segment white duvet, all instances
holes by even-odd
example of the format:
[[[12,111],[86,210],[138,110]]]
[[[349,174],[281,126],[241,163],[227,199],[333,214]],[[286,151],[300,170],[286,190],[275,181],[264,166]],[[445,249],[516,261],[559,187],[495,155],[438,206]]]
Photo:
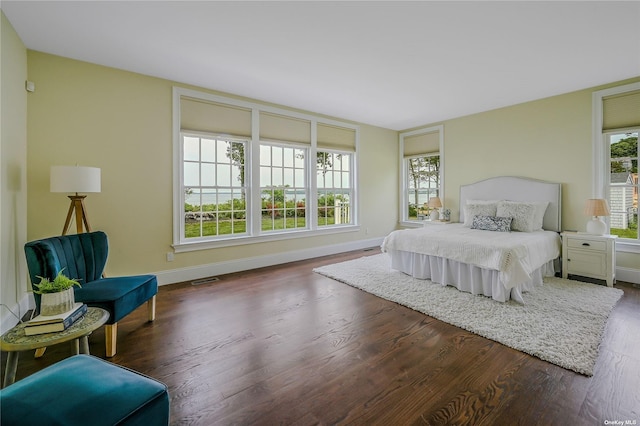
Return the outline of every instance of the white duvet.
[[[500,281],[509,289],[530,278],[532,272],[546,263],[559,257],[561,244],[559,234],[551,231],[521,232],[498,232],[470,229],[461,224],[449,224],[447,225],[428,225],[423,228],[394,231],[385,238],[381,247],[383,252],[396,250],[417,253],[445,258],[487,269],[499,271]]]

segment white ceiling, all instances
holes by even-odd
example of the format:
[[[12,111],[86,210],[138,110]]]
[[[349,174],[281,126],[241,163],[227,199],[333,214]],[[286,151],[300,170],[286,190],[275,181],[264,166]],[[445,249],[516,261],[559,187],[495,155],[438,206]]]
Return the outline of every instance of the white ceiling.
[[[640,1],[505,2],[351,1],[244,2],[196,1],[71,1],[1,1],[2,9],[28,49],[54,54],[355,121],[400,130],[607,83],[640,75]]]

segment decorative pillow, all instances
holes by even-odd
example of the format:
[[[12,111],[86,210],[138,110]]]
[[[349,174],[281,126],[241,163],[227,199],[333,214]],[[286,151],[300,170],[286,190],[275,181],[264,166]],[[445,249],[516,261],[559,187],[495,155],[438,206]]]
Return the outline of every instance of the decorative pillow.
[[[547,202],[524,202],[502,201],[498,203],[496,215],[504,217],[513,217],[511,228],[515,231],[530,232],[542,230],[542,224],[545,211],[548,204]]]
[[[533,202],[536,209],[536,212],[534,220],[534,226],[535,230],[543,230],[543,222],[545,213],[548,206],[550,202]]]
[[[497,209],[498,203],[484,203],[480,204],[468,204],[464,206],[464,226],[471,227],[473,220],[474,216],[496,216]]]
[[[477,216],[476,214],[473,218],[471,229],[475,229],[491,231],[504,232],[511,232],[512,217],[488,216]]]

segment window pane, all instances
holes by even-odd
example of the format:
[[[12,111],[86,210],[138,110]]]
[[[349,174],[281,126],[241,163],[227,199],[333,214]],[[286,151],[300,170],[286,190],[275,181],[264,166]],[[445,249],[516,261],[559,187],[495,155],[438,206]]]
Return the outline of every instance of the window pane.
[[[294,164],[296,168],[304,168],[305,150],[301,149],[296,149],[295,152],[294,160]]]
[[[305,182],[305,163],[298,161],[297,157],[303,157],[306,150],[283,146],[275,146],[265,144],[261,145],[261,154],[270,156],[273,160],[270,166],[261,165],[262,231],[279,231],[306,227],[306,223],[303,218],[306,211],[306,206],[303,199],[306,193]]]
[[[305,175],[304,170],[300,169],[296,169],[295,172],[295,182],[296,186],[300,187],[304,187],[306,186],[305,181]]]
[[[231,186],[238,187],[243,186],[242,183],[243,183],[242,176],[242,171],[241,167],[235,165],[231,167]]]
[[[283,164],[283,151],[281,147],[277,147],[276,146],[272,147],[272,165],[277,167],[278,166],[282,166]]]
[[[287,168],[283,170],[283,175],[284,185],[287,186],[291,186],[291,187],[295,186],[294,179],[294,174],[292,169]]]
[[[216,184],[215,173],[215,164],[203,163],[201,166],[202,175],[201,186],[213,186]]]
[[[226,187],[231,186],[231,166],[227,164],[218,164],[217,169],[217,185]]]
[[[423,220],[427,219],[430,212],[429,208],[425,205],[431,197],[439,196],[440,189],[439,174],[439,169],[440,157],[436,155],[411,158],[406,159],[406,164],[407,176],[406,174],[407,189],[406,198],[408,202],[407,211],[408,220]]]
[[[184,137],[184,143],[183,156],[185,161],[199,161],[199,139],[191,137]]]
[[[271,151],[270,146],[266,146],[264,145],[260,147],[260,164],[266,166],[270,166],[271,164]]]
[[[200,180],[199,171],[200,165],[199,163],[185,162],[184,165],[184,179],[183,177],[184,186],[189,187],[196,186],[200,186]]]
[[[215,160],[206,160],[211,161],[226,162],[229,160],[229,156],[231,153],[231,143],[227,141],[223,140],[216,140],[216,156]]]
[[[280,168],[273,168],[272,171],[272,185],[277,186],[282,186],[283,184],[283,170]]]
[[[350,183],[351,175],[349,171],[349,165],[351,161],[351,155],[334,152],[318,152],[317,160],[318,188],[318,222],[319,226],[324,226],[350,224],[353,220],[351,213],[351,196]]]
[[[610,233],[622,238],[633,239],[639,239],[638,228],[638,158],[639,154],[637,141],[639,132],[629,132],[609,135],[610,153],[609,197],[608,201],[611,213],[609,218],[610,228]]]
[[[201,150],[201,161],[211,162],[215,162],[215,155],[216,141],[209,139],[202,139]]]
[[[213,138],[201,138],[190,136],[184,136],[183,140],[185,152],[189,150],[192,156],[194,148],[198,144],[202,158],[198,161],[184,161],[183,166],[184,172],[183,183],[186,188],[184,196],[185,206],[184,238],[216,237],[220,235],[246,233],[246,205],[242,166],[244,162],[244,142],[221,140]],[[232,191],[230,187],[235,187],[237,191]]]
[[[261,187],[272,186],[271,173],[271,168],[269,167],[260,167],[260,183]]]
[[[282,164],[286,167],[293,167],[294,165],[294,150],[292,149],[286,149],[284,152],[284,164]]]

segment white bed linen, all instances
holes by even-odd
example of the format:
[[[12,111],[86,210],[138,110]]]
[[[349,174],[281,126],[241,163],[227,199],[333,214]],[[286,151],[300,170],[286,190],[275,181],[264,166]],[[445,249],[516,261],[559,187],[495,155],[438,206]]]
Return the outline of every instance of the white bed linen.
[[[497,277],[489,279],[502,287],[480,292],[499,301],[505,301],[512,297],[521,301],[521,292],[526,291],[535,281],[536,274],[553,275],[553,260],[560,255],[560,238],[557,233],[550,231],[540,231],[527,233],[519,232],[504,233],[478,230],[467,228],[462,224],[439,225],[428,225],[423,228],[394,231],[386,237],[382,245],[382,251],[391,253],[397,266],[404,264],[404,269],[394,268],[413,275],[416,262],[424,264],[428,259],[431,270],[431,260],[427,257],[413,259],[411,268],[407,268],[407,260],[398,259],[399,253],[413,253],[420,255],[432,256],[495,272]],[[479,285],[465,282],[448,282],[447,276],[461,275],[461,266],[444,263],[440,265],[437,276],[416,276],[421,279],[429,278],[444,285],[460,285],[462,291],[468,291],[463,287]],[[486,287],[494,284],[482,284]],[[476,291],[470,291],[475,294],[481,294]]]
[[[397,251],[389,251],[392,268],[419,279],[428,279],[435,283],[452,286],[459,290],[477,295],[484,295],[500,302],[505,302],[511,299],[524,304],[522,293],[542,285],[544,277],[554,276],[555,272],[554,261],[549,262],[532,272],[531,278],[508,290],[499,278],[499,271],[486,269],[448,259],[416,253]]]

